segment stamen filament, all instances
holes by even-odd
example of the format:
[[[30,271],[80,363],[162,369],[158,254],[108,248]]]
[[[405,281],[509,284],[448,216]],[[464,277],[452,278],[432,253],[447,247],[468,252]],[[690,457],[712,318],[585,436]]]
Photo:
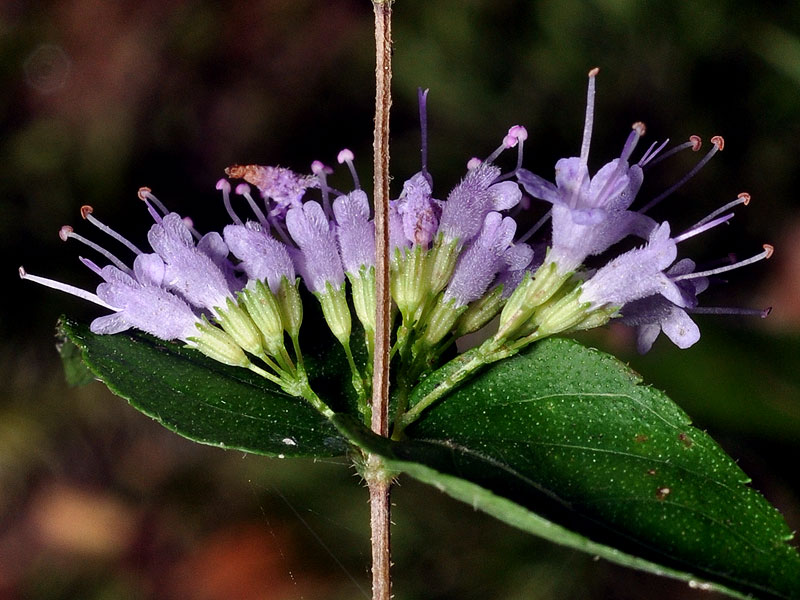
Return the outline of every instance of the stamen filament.
[[[355,168],[353,163],[354,157],[354,153],[350,150],[345,148],[338,153],[337,160],[340,164],[346,163],[351,173],[356,189],[361,189],[358,176]]]
[[[162,215],[165,215],[169,213],[165,205],[156,198],[149,187],[141,187],[138,192],[138,196],[140,199],[153,205],[161,211]],[[159,221],[161,219],[156,219]]]
[[[231,187],[229,182],[223,178],[218,181],[216,185],[216,189],[222,191],[223,197],[223,201],[226,211],[235,225],[243,225],[243,222],[234,211],[230,201],[230,191]]]
[[[64,225],[59,231],[59,236],[63,242],[71,238],[76,240],[91,248],[106,258],[122,271],[128,274],[132,273],[131,269],[122,261],[110,252],[104,248],[82,236],[73,232],[72,226]]]
[[[696,307],[694,308],[685,308],[686,311],[693,314],[735,315],[750,316],[758,316],[765,319],[772,311],[772,307],[768,307],[764,309],[733,308],[731,307]]]
[[[427,97],[429,89],[418,88],[418,98],[421,141],[421,171],[428,184],[432,186],[432,178],[429,173],[427,168],[428,148],[427,112]]]
[[[321,161],[313,161],[311,165],[311,170],[317,177],[320,183],[320,188],[322,196],[323,206],[323,210],[328,217],[330,218],[332,214],[330,199],[330,189],[327,183],[327,175],[333,170],[324,165]]]
[[[103,232],[124,245],[137,255],[142,254],[142,251],[131,242],[120,234],[101,222],[92,215],[93,209],[90,205],[85,205],[80,208],[82,217]]]
[[[666,140],[659,149],[653,156],[649,156],[647,161],[641,162],[640,166],[647,164],[648,167],[652,167],[677,153],[688,148],[691,148],[693,152],[698,152],[702,144],[702,139],[696,135],[692,135],[687,142],[680,144],[661,154],[658,153],[669,140]]]
[[[736,200],[732,201],[711,213],[699,221],[689,229],[700,226],[713,219],[718,215],[740,204],[748,205],[751,198],[749,194],[744,192],[739,194]]]
[[[706,222],[701,225],[697,225],[693,226],[672,239],[677,243],[684,241],[701,233],[728,221],[735,216],[733,212],[728,214]]]
[[[68,284],[66,284],[44,277],[28,274],[21,265],[18,270],[20,278],[24,280],[29,280],[38,284],[70,294],[89,301],[115,312],[120,310],[106,303],[95,294]]]
[[[645,213],[681,187],[687,182],[719,151],[724,147],[724,139],[720,136],[716,136],[711,139],[713,146],[705,156],[680,180],[661,194],[652,200],[644,207],[637,212],[641,213]]]
[[[547,211],[539,220],[522,236],[514,243],[521,243],[525,242],[541,228],[551,217],[552,209]]]
[[[709,270],[681,275],[672,278],[673,281],[677,281],[710,276],[726,272],[770,258],[774,251],[774,246],[767,244],[763,244],[764,251],[752,257],[730,265]]]
[[[599,72],[599,68],[595,67],[588,72],[587,104],[582,142],[581,146],[580,161],[581,167],[587,167],[593,128],[594,107],[595,101],[596,77]]]
[[[236,186],[235,192],[240,195],[244,196],[253,212],[261,225],[267,227],[269,226],[267,219],[263,212],[258,206],[250,193],[250,186],[245,183],[241,183]]]

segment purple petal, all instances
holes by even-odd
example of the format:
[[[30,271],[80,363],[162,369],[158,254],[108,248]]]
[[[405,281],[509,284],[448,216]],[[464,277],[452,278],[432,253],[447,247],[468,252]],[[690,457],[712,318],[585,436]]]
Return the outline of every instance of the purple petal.
[[[356,190],[345,196],[340,196],[333,201],[333,210],[337,223],[336,233],[344,269],[347,273],[357,273],[362,266],[371,267],[375,265],[375,251],[374,222],[369,220],[369,204],[366,194],[360,190]]]
[[[227,225],[223,231],[225,242],[233,254],[241,261],[240,265],[244,270],[249,280],[260,281],[266,281],[272,291],[277,292],[282,278],[286,277],[292,284],[295,279],[294,267],[285,245],[264,231],[257,222],[249,222],[245,225]]]
[[[324,292],[328,281],[337,290],[344,282],[344,275],[335,236],[321,206],[316,201],[308,201],[300,208],[291,208],[286,215],[286,223],[288,231],[302,252],[303,260],[296,265],[302,274],[307,287],[313,292]]]

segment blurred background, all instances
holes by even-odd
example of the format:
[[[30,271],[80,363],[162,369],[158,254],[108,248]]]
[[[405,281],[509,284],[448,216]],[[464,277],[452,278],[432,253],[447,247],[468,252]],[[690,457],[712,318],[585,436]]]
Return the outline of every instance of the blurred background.
[[[367,492],[345,461],[279,461],[202,447],[172,435],[97,384],[68,388],[54,346],[54,323],[62,312],[87,321],[100,313],[92,305],[18,280],[16,267],[88,288],[94,277],[76,261],[80,248],[57,239],[59,226],[78,223],[80,205],[91,204],[95,215],[141,244],[150,220],[135,194],[145,184],[172,208],[191,217],[202,232],[221,227],[225,215],[214,184],[230,163],[271,164],[306,170],[314,158],[331,164],[342,147],[354,149],[362,180],[370,181],[374,59],[371,4],[366,0],[157,1],[153,0],[1,0],[0,9],[0,236],[3,284],[0,339],[0,599],[279,599],[368,597]],[[587,70],[599,65],[597,113],[590,168],[617,156],[633,121],[648,125],[647,141],[724,135],[726,146],[696,178],[659,207],[655,214],[685,227],[746,190],[754,199],[729,225],[686,243],[684,250],[705,260],[756,253],[765,241],[777,246],[773,260],[731,274],[729,284],[704,294],[706,305],[775,307],[769,320],[700,316],[703,340],[689,351],[678,351],[662,338],[646,357],[636,357],[630,332],[612,326],[584,339],[616,354],[667,392],[742,465],[768,499],[781,509],[792,529],[800,528],[800,479],[789,459],[800,447],[800,225],[798,154],[800,135],[800,4],[791,2],[582,0],[400,0],[395,4],[392,193],[419,167],[416,86],[429,87],[430,166],[440,198],[457,182],[469,157],[490,154],[512,123],[529,128],[525,166],[550,179],[556,159],[579,153]],[[686,585],[622,569],[518,532],[406,478],[394,493],[395,598],[402,599],[708,598]],[[642,193],[649,198],[682,176],[699,158],[689,152],[655,168]]]

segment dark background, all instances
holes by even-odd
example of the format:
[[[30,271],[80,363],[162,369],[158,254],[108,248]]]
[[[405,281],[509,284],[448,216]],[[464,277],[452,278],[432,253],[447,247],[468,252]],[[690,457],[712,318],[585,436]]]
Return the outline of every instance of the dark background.
[[[366,186],[370,177],[374,63],[371,8],[368,0],[266,0],[259,2],[66,0],[60,2],[0,1],[0,243],[4,280],[0,332],[0,598],[125,598],[355,598],[368,588],[367,492],[346,463],[271,460],[198,446],[171,435],[99,386],[67,388],[54,348],[54,323],[61,313],[88,320],[101,313],[92,305],[18,280],[17,267],[89,288],[94,277],[75,260],[82,249],[58,240],[57,229],[67,222],[86,234],[77,209],[91,203],[97,216],[141,244],[150,219],[135,194],[145,184],[173,209],[192,216],[201,231],[219,228],[225,215],[213,185],[230,163],[278,164],[305,171],[315,158],[332,164],[339,149],[350,147]],[[633,355],[630,333],[613,326],[586,338],[620,356],[679,403],[735,457],[769,499],[781,509],[793,529],[800,527],[800,481],[788,459],[800,446],[800,225],[797,200],[800,121],[800,4],[789,2],[580,0],[444,0],[429,2],[397,1],[395,8],[392,192],[419,167],[416,86],[429,87],[430,165],[440,197],[457,181],[468,157],[488,155],[514,122],[529,128],[525,166],[551,179],[555,160],[579,153],[587,70],[600,65],[592,169],[617,155],[633,120],[648,124],[648,140],[722,134],[725,150],[655,214],[684,228],[745,190],[754,200],[727,225],[682,247],[702,259],[757,252],[764,241],[776,244],[775,259],[730,275],[730,284],[707,294],[705,304],[775,308],[769,320],[699,316],[703,339],[689,351],[679,351],[662,338],[644,359]],[[394,495],[395,590],[397,599],[703,598],[708,595],[671,581],[633,572],[534,539],[404,478]],[[655,168],[642,194],[649,198],[681,176],[699,157],[686,154]]]

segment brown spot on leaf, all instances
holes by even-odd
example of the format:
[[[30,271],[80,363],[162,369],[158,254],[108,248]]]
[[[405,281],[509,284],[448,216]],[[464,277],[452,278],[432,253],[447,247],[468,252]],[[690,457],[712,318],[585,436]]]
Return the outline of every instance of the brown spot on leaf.
[[[689,436],[685,433],[681,432],[678,437],[678,439],[688,448],[692,447],[693,442]]]
[[[664,500],[671,492],[670,488],[666,487],[661,487],[656,490],[656,496],[657,500]]]
[[[648,440],[649,439],[647,435],[641,434],[637,434],[634,439],[636,443],[642,443]]]
[[[649,469],[647,472],[647,474],[651,476],[655,476],[657,473],[658,472],[654,469]]]

